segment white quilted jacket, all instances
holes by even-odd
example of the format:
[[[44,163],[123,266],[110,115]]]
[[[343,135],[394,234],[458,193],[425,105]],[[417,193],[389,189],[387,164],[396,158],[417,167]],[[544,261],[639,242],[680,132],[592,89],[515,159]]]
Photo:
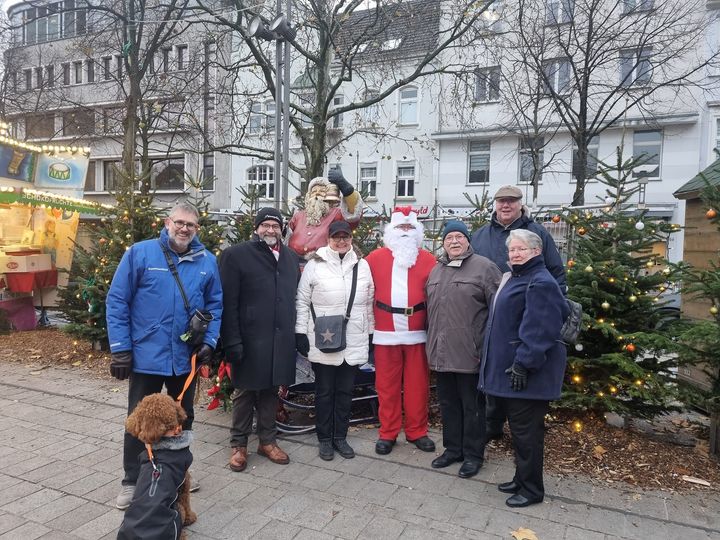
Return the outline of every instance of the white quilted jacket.
[[[354,251],[349,251],[341,261],[338,253],[326,246],[317,250],[315,257],[308,262],[303,271],[297,292],[296,303],[297,315],[295,333],[307,334],[310,344],[309,361],[330,365],[341,365],[344,359],[349,365],[359,365],[368,361],[368,337],[374,330],[373,304],[374,300],[374,287],[369,266],[363,258],[358,261],[358,257]],[[352,284],[352,269],[358,263],[357,289],[346,331],[346,350],[333,353],[324,353],[315,348],[314,324],[310,310],[311,300],[317,316],[345,314]]]

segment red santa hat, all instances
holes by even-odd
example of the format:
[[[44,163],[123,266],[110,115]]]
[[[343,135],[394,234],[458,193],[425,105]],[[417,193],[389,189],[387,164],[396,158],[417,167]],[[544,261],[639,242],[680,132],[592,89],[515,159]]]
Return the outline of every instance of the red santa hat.
[[[416,229],[419,225],[417,213],[413,210],[411,206],[406,206],[402,207],[395,207],[391,215],[390,225],[394,227],[404,224],[410,224]]]

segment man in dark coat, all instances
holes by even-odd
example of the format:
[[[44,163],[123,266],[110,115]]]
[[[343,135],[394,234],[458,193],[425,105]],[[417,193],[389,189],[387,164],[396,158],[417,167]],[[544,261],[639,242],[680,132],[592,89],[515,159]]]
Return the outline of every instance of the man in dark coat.
[[[494,196],[495,210],[492,214],[490,222],[479,229],[472,236],[471,244],[475,253],[488,258],[504,273],[510,271],[508,254],[506,243],[510,230],[526,229],[541,237],[543,245],[542,254],[548,271],[554,277],[564,294],[567,290],[564,264],[552,236],[543,225],[535,222],[522,202],[523,192],[516,186],[507,185],[498,189]],[[486,417],[486,435],[488,440],[502,438],[503,426],[506,416],[505,411],[500,410],[497,401],[490,395],[487,400]]]
[[[247,442],[252,429],[253,409],[257,411],[258,453],[279,464],[290,463],[287,455],[276,443],[275,416],[278,404],[278,386],[294,384],[295,378],[295,297],[300,274],[298,257],[281,242],[283,219],[279,211],[273,208],[262,208],[254,219],[255,233],[251,240],[229,248],[221,255],[220,272],[223,289],[224,313],[221,330],[221,335],[226,357],[231,365],[231,379],[234,387],[230,469],[238,473],[247,467]]]

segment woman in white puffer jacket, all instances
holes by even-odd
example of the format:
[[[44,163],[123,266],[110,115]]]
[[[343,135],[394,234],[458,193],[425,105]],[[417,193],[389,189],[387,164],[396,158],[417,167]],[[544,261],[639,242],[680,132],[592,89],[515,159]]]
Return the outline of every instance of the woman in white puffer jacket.
[[[355,453],[346,440],[348,430],[354,381],[358,366],[368,361],[369,338],[374,329],[373,303],[374,299],[374,287],[369,266],[352,248],[352,231],[345,221],[336,221],[329,228],[328,246],[320,248],[304,268],[297,292],[296,344],[298,352],[309,359],[315,373],[315,391],[316,431],[319,442],[319,456],[325,460],[333,460],[335,449],[343,458],[353,458]],[[353,266],[358,265],[356,292],[346,330],[346,348],[340,352],[325,353],[315,347],[314,321],[310,309],[311,302],[316,316],[345,315],[351,293],[353,277]]]

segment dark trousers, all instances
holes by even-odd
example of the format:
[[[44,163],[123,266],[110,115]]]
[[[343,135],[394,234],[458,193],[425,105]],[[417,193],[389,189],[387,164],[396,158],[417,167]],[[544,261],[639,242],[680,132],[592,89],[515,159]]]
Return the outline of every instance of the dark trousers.
[[[477,390],[478,375],[469,373],[436,372],[436,379],[437,394],[441,412],[443,427],[443,444],[446,453],[454,457],[464,457],[464,459],[482,462],[484,458],[485,436],[485,402],[484,395]]]
[[[503,404],[499,400],[501,399],[488,395],[486,398],[486,432],[488,436],[493,436],[497,434],[502,434],[507,415]]]
[[[358,367],[349,365],[344,361],[340,366],[333,366],[316,363],[312,364],[315,375],[315,396],[316,430],[318,440],[346,439],[347,435],[352,403],[352,396],[355,377]]]
[[[153,375],[133,372],[129,378],[128,409],[128,415],[132,413],[141,400],[148,395],[161,392],[164,386],[171,397],[176,398],[181,392],[187,378],[187,374],[170,376]],[[145,447],[143,443],[133,436],[126,432],[124,436],[123,458],[124,478],[122,482],[125,485],[135,485],[139,474],[139,465],[138,456],[141,452],[145,452]],[[193,404],[196,382],[195,377],[182,399],[181,404],[187,415],[187,419],[183,424],[183,430],[191,430],[194,418]]]
[[[544,418],[550,406],[548,401],[511,398],[494,398],[499,401],[507,412],[509,425],[512,433],[512,440],[515,454],[516,468],[514,480],[520,487],[519,493],[529,499],[538,500],[544,498],[543,470],[544,448]]]
[[[233,392],[232,423],[230,430],[232,447],[246,447],[252,430],[253,411],[257,411],[257,432],[260,445],[265,445],[275,443],[277,434],[276,421],[276,416],[278,405],[278,386],[259,390],[249,390],[237,389]]]

